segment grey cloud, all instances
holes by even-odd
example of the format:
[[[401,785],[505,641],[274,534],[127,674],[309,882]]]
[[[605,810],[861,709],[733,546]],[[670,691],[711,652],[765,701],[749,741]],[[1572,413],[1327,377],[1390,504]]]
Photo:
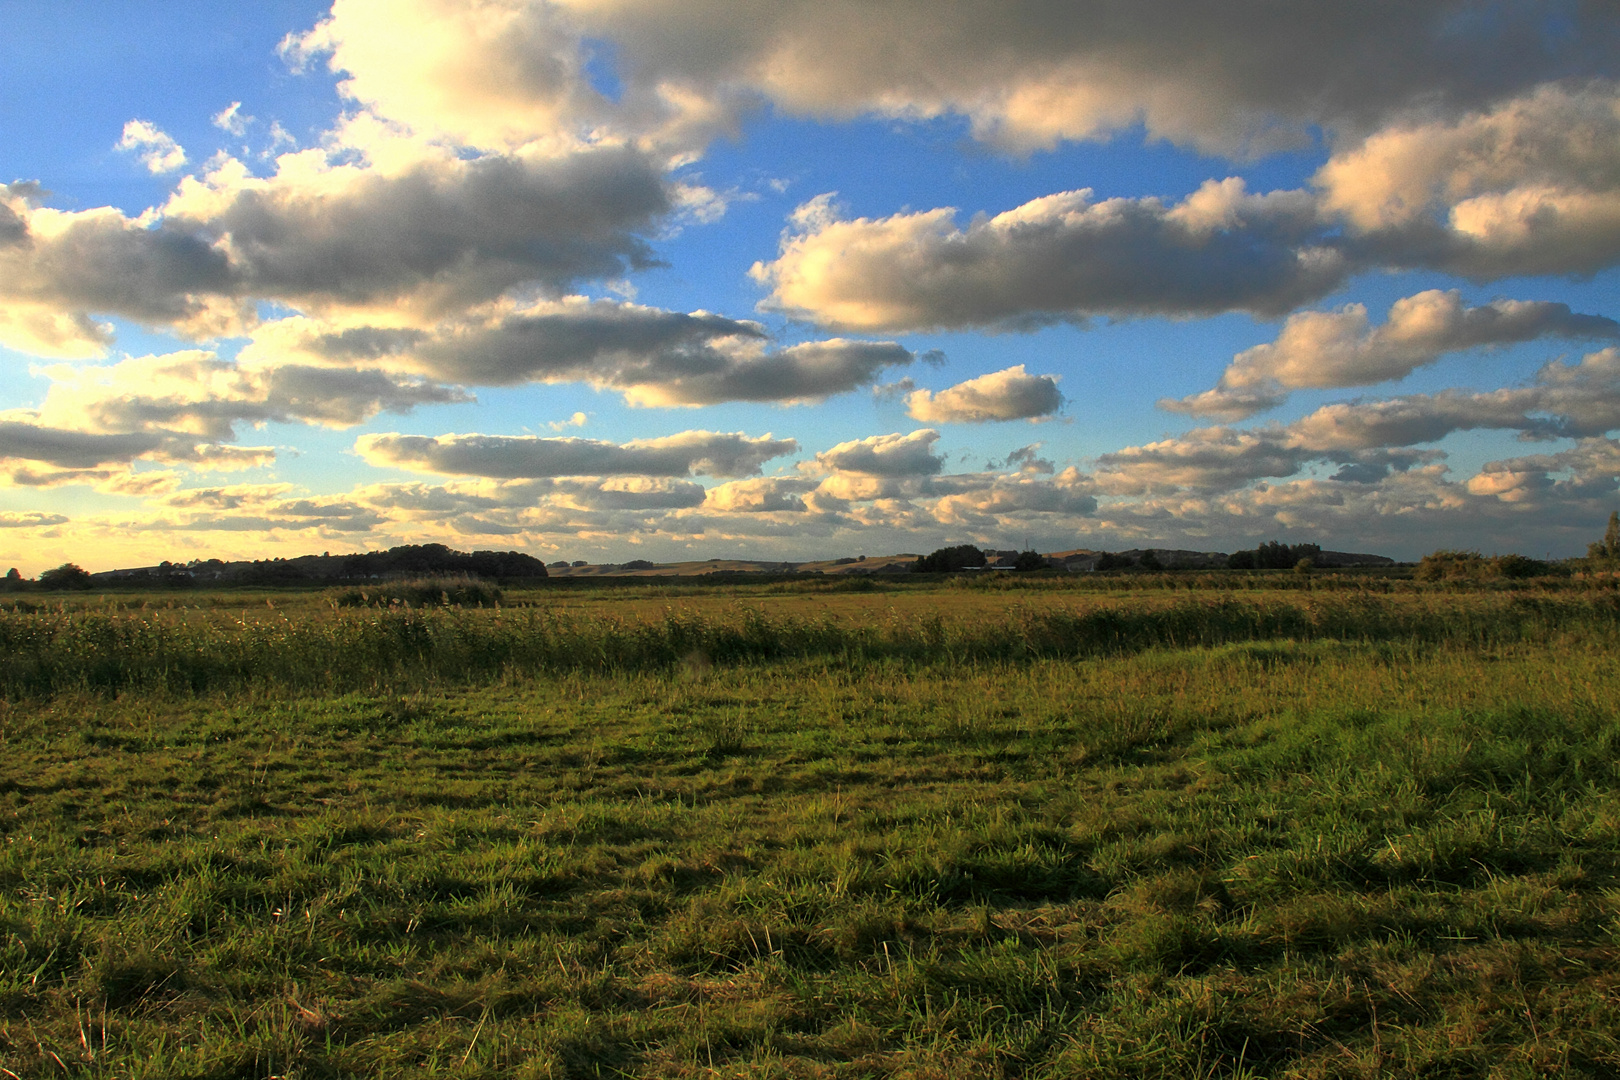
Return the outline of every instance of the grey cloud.
[[[655,382],[633,383],[630,398],[649,404],[705,405],[729,401],[786,402],[816,400],[870,384],[884,368],[909,364],[914,358],[911,352],[892,342],[868,342],[833,339],[792,345],[756,358],[734,361],[716,370]]]
[[[730,514],[791,513],[804,513],[807,509],[804,497],[816,487],[816,481],[789,477],[772,477],[735,481],[719,485],[708,491],[705,505],[712,510]]]
[[[1293,476],[1314,455],[1304,452],[1279,428],[1243,431],[1223,427],[1198,429],[1176,438],[1104,454],[1097,459],[1097,480],[1101,489],[1111,494],[1139,495],[1185,488],[1199,490],[1222,490],[1240,487],[1260,478]]]
[[[505,478],[626,475],[672,477],[705,474],[723,477],[757,475],[763,462],[799,450],[795,440],[777,440],[770,437],[750,438],[740,433],[695,431],[658,439],[637,440],[622,445],[587,439],[449,434],[435,438],[391,433],[361,436],[355,449],[372,464],[439,473]]]
[[[1280,406],[1288,399],[1288,392],[1279,385],[1271,385],[1260,388],[1229,389],[1223,386],[1178,399],[1160,398],[1156,404],[1160,409],[1225,422],[1239,421]]]
[[[622,391],[632,404],[689,407],[731,401],[788,402],[821,399],[871,383],[883,369],[912,363],[915,355],[895,343],[834,339],[767,350],[765,330],[756,322],[732,319],[702,311],[686,314],[615,301],[572,299],[558,303],[544,303],[441,324],[430,331],[362,327],[309,335],[294,346],[331,359],[396,360],[438,378],[500,386],[527,381],[584,381]]]
[[[162,500],[165,505],[179,509],[202,508],[218,510],[236,510],[251,506],[261,506],[285,496],[291,489],[291,484],[271,484],[267,485],[238,485],[223,487],[183,489],[168,495]]]
[[[63,515],[34,512],[0,512],[0,528],[23,528],[46,527],[65,523],[71,520]]]
[[[153,225],[107,208],[74,214],[65,227],[44,238],[27,233],[28,200],[12,193],[1,229],[11,240],[0,245],[0,299],[43,306],[71,318],[109,313],[203,337],[236,332],[253,323],[252,299],[273,299],[318,309],[400,302],[437,314],[494,298],[518,285],[555,293],[582,278],[615,277],[654,261],[643,235],[674,209],[658,167],[632,149],[596,149],[545,161],[497,155],[471,160],[429,160],[397,175],[356,168],[317,194],[299,177],[255,180],[227,170],[182,187]]]
[[[704,504],[707,491],[700,485],[689,481],[673,480],[649,480],[638,478],[629,482],[614,480],[593,482],[563,481],[557,484],[553,499],[569,506],[598,511],[657,511],[692,508]]]
[[[1572,448],[1555,454],[1535,455],[1489,462],[1466,485],[1470,493],[1515,506],[1545,506],[1549,503],[1583,501],[1609,503],[1620,486],[1620,444],[1605,438],[1586,438]]]
[[[1479,280],[1526,274],[1592,273],[1620,259],[1620,87],[1612,81],[1550,83],[1468,115],[1397,123],[1335,153],[1314,178],[1325,213],[1348,223],[1345,245],[1366,260],[1389,266],[1438,268]]]
[[[1543,367],[1530,385],[1484,392],[1454,390],[1377,400],[1327,404],[1291,424],[1244,430],[1225,427],[1200,428],[1172,439],[1102,455],[1098,460],[1098,481],[1123,494],[1173,489],[1232,490],[1260,478],[1292,476],[1313,460],[1345,464],[1337,480],[1361,482],[1391,469],[1406,470],[1427,459],[1402,449],[1438,441],[1455,432],[1484,429],[1513,431],[1528,439],[1598,437],[1620,428],[1620,347],[1590,353],[1575,364],[1556,361]]]
[[[1212,181],[1174,207],[1154,198],[1093,200],[1089,189],[1048,196],[994,217],[977,217],[962,229],[948,208],[874,219],[839,220],[825,202],[800,208],[800,231],[785,236],[777,260],[754,266],[753,275],[772,290],[766,304],[823,327],[888,332],[978,327],[1020,329],[1091,316],[1199,315],[1238,310],[1277,316],[1338,287],[1353,267],[1331,244],[1316,214],[1313,197],[1301,191],[1250,196],[1240,180]]]
[[[1045,418],[1057,412],[1065,401],[1057,386],[1058,376],[1026,374],[1023,364],[966,381],[934,394],[927,390],[917,390],[907,396],[907,412],[914,419],[930,423],[975,423]]]
[[[195,392],[190,396],[162,392],[163,386],[142,394],[137,386],[106,397],[74,402],[92,423],[103,430],[179,429],[215,439],[232,439],[237,423],[298,422],[340,427],[357,425],[381,412],[406,413],[420,405],[466,402],[472,398],[461,390],[402,378],[374,370],[333,369],[294,365],[258,371],[243,370],[227,360],[196,361]]]
[[[0,247],[23,244],[28,238],[27,224],[19,214],[4,202],[0,202]]]
[[[731,361],[716,346],[743,341],[762,341],[766,335],[758,323],[730,319],[705,312],[686,314],[613,301],[601,300],[506,313],[491,322],[450,325],[421,341],[408,343],[407,350],[431,371],[459,381],[499,385],[546,379],[597,379],[610,385],[633,385],[722,369]]]
[[[790,114],[845,118],[866,113],[907,117],[965,114],[977,137],[1020,151],[1142,124],[1150,135],[1229,155],[1310,142],[1312,128],[1365,129],[1395,115],[1464,109],[1548,79],[1613,74],[1620,43],[1614,11],[1602,4],[1455,3],[1395,0],[1323,7],[1234,2],[1142,6],[1125,0],[1057,4],[1028,0],[986,6],[971,0],[893,0],[878,7],[855,0],[641,0],[607,5],[516,4],[498,29],[462,30],[440,17],[437,28],[466,38],[424,60],[355,47],[375,30],[365,9],[341,9],[296,49],[331,49],[354,78],[349,93],[410,122],[485,138],[507,137],[559,112],[650,134],[684,125],[705,136],[765,100]],[[579,72],[585,39],[612,40],[624,94],[616,105],[591,94]],[[462,55],[477,40],[481,64],[468,64]],[[418,83],[444,88],[431,96],[410,89]]]
[[[932,451],[940,433],[931,429],[921,429],[904,435],[897,433],[844,442],[815,455],[815,463],[823,470],[838,473],[848,473],[881,478],[908,478],[930,476],[940,473],[943,468],[943,460]]]
[[[437,517],[499,509],[514,505],[512,501],[494,495],[443,486],[420,484],[387,484],[370,486],[360,490],[357,497],[377,508]],[[550,481],[534,481],[524,486],[531,499],[539,498],[542,490],[550,490]]]
[[[1055,472],[1055,466],[1051,461],[1037,456],[1042,444],[1037,443],[1015,449],[1009,454],[1005,462],[1005,467],[1015,468],[1024,473],[1044,473],[1049,474]]]
[[[42,462],[68,469],[87,469],[113,462],[127,462],[158,449],[165,441],[162,436],[150,433],[95,434],[16,421],[0,421],[0,459],[8,458]]]
[[[940,498],[933,508],[934,515],[943,523],[989,528],[1032,515],[1039,516],[1088,517],[1096,512],[1098,504],[1092,480],[1071,469],[1055,478],[1047,479],[1024,475],[977,478],[979,483],[958,485],[964,489]]]
[[[1592,339],[1620,337],[1620,323],[1604,317],[1576,313],[1563,303],[1499,299],[1477,307],[1466,307],[1457,291],[1430,290],[1396,301],[1384,325],[1370,327],[1365,306],[1353,303],[1333,312],[1302,312],[1289,317],[1275,342],[1255,346],[1236,356],[1215,389],[1178,400],[1161,400],[1160,406],[1169,410],[1229,420],[1240,419],[1281,403],[1291,388],[1355,386],[1402,378],[1416,368],[1432,363],[1451,352],[1530,341],[1549,336]]]
[[[0,298],[57,306],[82,317],[88,313],[122,315],[149,325],[207,323],[213,309],[208,298],[225,297],[233,309],[239,288],[227,256],[208,239],[171,227],[146,227],[111,210],[79,212],[61,231],[46,238],[28,236],[0,250],[0,269],[5,273]]]
[[[632,149],[587,150],[551,161],[492,156],[456,163],[426,162],[400,176],[361,174],[342,195],[311,199],[296,184],[241,188],[224,207],[203,218],[187,218],[183,205],[168,225],[226,244],[241,288],[259,296],[343,303],[367,303],[425,292],[442,307],[492,298],[515,284],[533,283],[555,290],[581,278],[612,277],[651,263],[651,252],[638,234],[673,209],[658,168]]]

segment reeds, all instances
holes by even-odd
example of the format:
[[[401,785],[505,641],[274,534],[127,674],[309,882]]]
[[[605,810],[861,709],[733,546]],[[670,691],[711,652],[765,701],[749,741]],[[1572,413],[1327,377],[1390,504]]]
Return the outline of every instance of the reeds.
[[[437,606],[416,608],[391,596],[387,607],[243,611],[240,615],[204,612],[60,610],[0,613],[0,696],[14,700],[71,692],[117,693],[146,690],[188,694],[244,688],[338,691],[427,682],[474,682],[518,675],[635,672],[677,668],[694,656],[722,665],[819,658],[932,665],[1020,662],[1044,658],[1074,659],[1277,639],[1484,645],[1577,633],[1612,638],[1620,627],[1620,596],[1606,592],[1523,594],[1327,594],[1184,596],[1145,600],[1121,597],[1077,606],[1019,606],[979,615],[874,613],[858,620],[765,613],[746,605],[707,615],[667,607],[660,617],[444,606],[442,588]]]

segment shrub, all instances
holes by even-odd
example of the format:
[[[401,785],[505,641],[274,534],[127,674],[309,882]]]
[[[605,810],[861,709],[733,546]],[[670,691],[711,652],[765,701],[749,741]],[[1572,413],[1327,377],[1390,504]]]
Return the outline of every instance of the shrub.
[[[1521,579],[1544,576],[1550,572],[1550,566],[1542,561],[1518,554],[1507,554],[1499,556],[1492,560],[1494,570],[1497,576],[1512,579]]]
[[[38,580],[42,588],[54,590],[71,589],[88,589],[91,584],[91,574],[75,564],[68,562],[58,567],[41,573]]]
[[[1416,579],[1422,581],[1466,580],[1478,580],[1488,576],[1488,563],[1479,552],[1447,549],[1433,552],[1423,557],[1414,573]]]
[[[1518,554],[1508,554],[1487,558],[1474,551],[1441,550],[1424,556],[1413,575],[1420,581],[1450,581],[1504,579],[1514,580],[1545,576],[1553,572],[1548,563]]]
[[[985,567],[988,561],[983,551],[972,545],[959,545],[939,549],[926,556],[919,558],[912,566],[913,572],[925,572],[940,573]]]
[[[498,587],[471,577],[455,576],[396,581],[329,591],[328,598],[336,607],[352,607],[405,605],[410,607],[453,606],[472,607],[495,606],[501,601],[502,593]]]
[[[1013,567],[1014,571],[1021,571],[1040,570],[1046,568],[1046,561],[1044,557],[1034,550],[1026,550],[1018,554]]]

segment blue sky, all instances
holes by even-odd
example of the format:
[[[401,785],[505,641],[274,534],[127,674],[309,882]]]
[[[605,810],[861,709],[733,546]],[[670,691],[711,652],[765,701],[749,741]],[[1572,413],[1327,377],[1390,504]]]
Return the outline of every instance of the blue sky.
[[[1620,17],[1581,3],[1373,3],[1323,11],[1258,4],[815,3],[646,0],[340,0],[336,3],[0,3],[9,30],[0,53],[0,211],[0,562],[33,574],[69,558],[95,570],[171,559],[285,556],[432,541],[571,559],[814,558],[942,546],[1235,549],[1273,538],[1411,558],[1442,546],[1578,554],[1619,504],[1620,430]]]

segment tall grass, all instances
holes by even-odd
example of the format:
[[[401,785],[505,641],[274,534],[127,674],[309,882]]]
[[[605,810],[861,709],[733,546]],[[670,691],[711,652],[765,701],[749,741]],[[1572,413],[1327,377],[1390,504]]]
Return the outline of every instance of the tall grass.
[[[852,661],[952,664],[1127,655],[1150,649],[1200,647],[1273,639],[1487,645],[1576,633],[1613,640],[1620,629],[1620,595],[1594,594],[1369,594],[1170,597],[1155,603],[1117,599],[1068,608],[1020,606],[977,617],[888,612],[860,620],[764,613],[742,605],[716,615],[666,609],[661,617],[637,618],[524,609],[384,608],[219,614],[95,611],[0,612],[0,696],[14,701],[68,692],[118,693],[145,689],[187,694],[250,687],[343,692],[394,683],[461,682],[568,671],[603,673],[672,669],[692,660],[725,665],[841,656]]]
[[[1410,1077],[1620,1076],[1620,722],[1613,707],[1620,629],[1612,595],[1591,593],[1230,594],[980,595],[938,590],[850,597],[708,594],[709,608],[655,611],[639,596],[589,610],[281,606],[241,609],[44,611],[0,616],[0,719],[0,1077],[162,1078],[414,1076],[700,1078]]]

